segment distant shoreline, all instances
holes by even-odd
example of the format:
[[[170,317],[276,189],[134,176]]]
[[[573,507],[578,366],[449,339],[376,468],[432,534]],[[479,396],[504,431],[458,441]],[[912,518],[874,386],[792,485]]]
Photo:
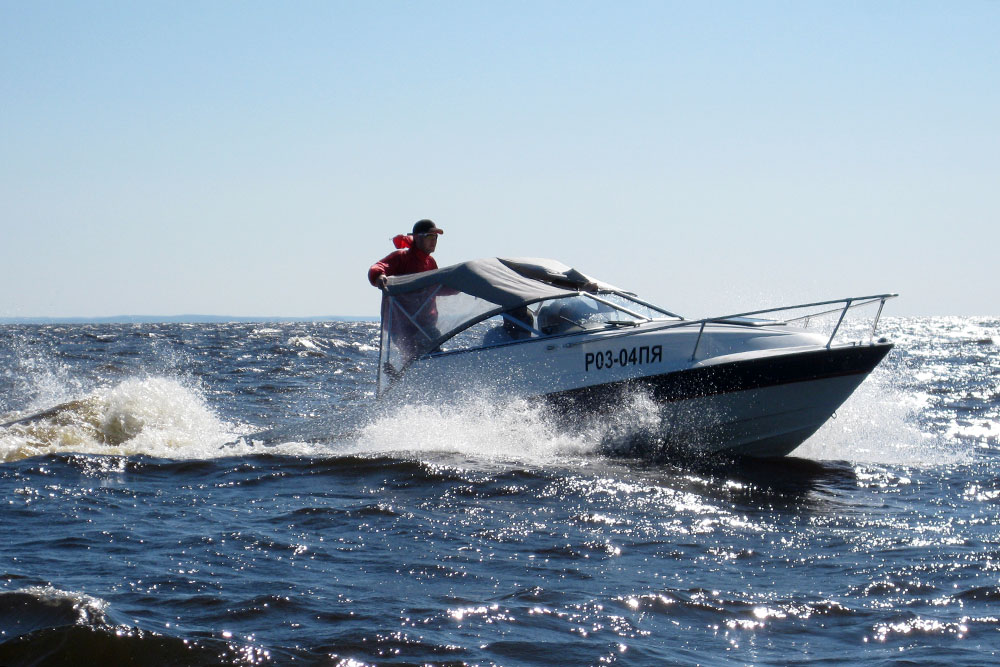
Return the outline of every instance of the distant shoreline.
[[[171,316],[145,315],[98,317],[0,317],[0,325],[8,325],[27,324],[31,325],[66,324],[161,324],[184,323],[266,323],[335,322],[379,321],[378,316],[325,316],[303,317],[253,316],[226,316],[187,314]]]

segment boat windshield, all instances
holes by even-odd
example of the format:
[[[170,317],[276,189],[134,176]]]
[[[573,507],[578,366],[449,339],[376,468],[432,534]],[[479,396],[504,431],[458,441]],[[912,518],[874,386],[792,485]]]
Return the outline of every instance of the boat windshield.
[[[382,341],[385,360],[400,370],[416,357],[425,354],[483,347],[535,338],[603,328],[635,326],[647,321],[664,318],[668,315],[621,293],[613,292],[579,293],[575,295],[550,299],[505,310],[497,303],[439,285],[385,298],[383,306],[383,322]]]
[[[582,293],[578,295],[551,299],[505,311],[477,322],[443,342],[434,352],[447,352],[506,344],[537,338],[560,335],[589,330],[635,326],[648,321],[665,317],[664,313],[617,293]]]

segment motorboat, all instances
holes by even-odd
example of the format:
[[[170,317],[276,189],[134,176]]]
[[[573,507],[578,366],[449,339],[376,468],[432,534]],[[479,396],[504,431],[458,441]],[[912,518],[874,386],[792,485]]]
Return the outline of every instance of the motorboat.
[[[788,455],[827,421],[894,346],[875,334],[884,303],[896,294],[882,294],[779,307],[701,319],[688,319],[554,260],[533,258],[485,258],[417,274],[390,277],[383,295],[377,391],[381,400],[408,403],[463,401],[473,398],[544,400],[558,415],[615,415],[627,401],[640,397],[664,412],[658,437],[666,445],[741,456],[772,457]],[[847,314],[865,305],[870,315],[860,326]]]

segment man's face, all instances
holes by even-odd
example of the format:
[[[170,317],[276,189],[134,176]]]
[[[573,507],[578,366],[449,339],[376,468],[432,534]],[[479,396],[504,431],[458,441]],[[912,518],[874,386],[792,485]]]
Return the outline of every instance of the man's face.
[[[415,235],[415,239],[416,247],[425,253],[430,254],[434,252],[436,248],[437,240],[439,235],[435,233],[427,233],[423,234],[419,234]]]

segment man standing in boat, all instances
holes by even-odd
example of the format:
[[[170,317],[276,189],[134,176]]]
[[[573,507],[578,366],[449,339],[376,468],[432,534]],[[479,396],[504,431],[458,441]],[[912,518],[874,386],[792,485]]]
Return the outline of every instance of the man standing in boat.
[[[383,339],[384,344],[391,340],[391,344],[401,356],[399,366],[386,362],[385,371],[393,376],[400,365],[404,366],[413,358],[428,350],[439,334],[436,326],[438,313],[433,297],[422,291],[395,298],[395,316],[391,318],[390,339]],[[437,263],[431,255],[436,250],[437,238],[444,232],[428,219],[422,219],[415,223],[411,235],[397,235],[392,241],[398,249],[370,267],[368,277],[370,283],[384,292],[387,288],[389,276],[406,275],[437,269]],[[384,323],[390,308],[390,299],[384,293],[382,308],[382,317]],[[430,304],[423,303],[426,298],[432,299]]]
[[[428,219],[422,219],[415,223],[411,235],[398,235],[392,240],[398,249],[371,266],[368,273],[369,282],[381,290],[385,290],[388,276],[412,274],[437,269],[437,264],[432,255],[436,248],[438,236],[445,232],[437,227],[434,222]]]

